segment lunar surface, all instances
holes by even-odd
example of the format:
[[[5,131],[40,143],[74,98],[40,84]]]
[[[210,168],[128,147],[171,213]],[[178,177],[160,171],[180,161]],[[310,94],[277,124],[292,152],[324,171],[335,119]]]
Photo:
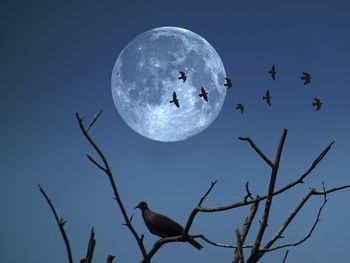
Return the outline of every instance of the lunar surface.
[[[155,141],[174,142],[187,139],[205,130],[214,120],[218,115],[223,105],[227,89],[223,86],[226,75],[223,64],[217,52],[204,38],[186,29],[175,27],[161,27],[144,32],[133,39],[119,54],[112,72],[112,96],[117,110],[128,126],[141,135]],[[199,95],[203,86],[208,94],[208,103]],[[179,107],[170,102],[173,98],[173,92],[176,92]],[[185,72],[187,78],[185,82],[179,78],[181,71]]]

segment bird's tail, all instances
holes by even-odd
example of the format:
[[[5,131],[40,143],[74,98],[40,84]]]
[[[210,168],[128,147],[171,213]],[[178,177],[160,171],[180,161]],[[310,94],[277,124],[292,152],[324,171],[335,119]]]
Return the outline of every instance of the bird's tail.
[[[168,102],[173,103],[175,102],[172,100]]]
[[[203,246],[195,240],[193,239],[188,242],[197,249],[200,250],[204,247]]]
[[[199,97],[203,97],[203,94],[199,94]]]

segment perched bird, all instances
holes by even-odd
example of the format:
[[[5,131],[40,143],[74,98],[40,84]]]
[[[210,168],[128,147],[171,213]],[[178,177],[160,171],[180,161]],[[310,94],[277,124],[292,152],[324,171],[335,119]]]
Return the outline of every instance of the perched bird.
[[[321,108],[322,104],[322,103],[319,99],[315,98],[314,97],[314,102],[312,104],[314,108],[315,106],[316,110],[317,111]]]
[[[236,104],[236,108],[235,106],[236,109],[241,111],[242,114],[244,111],[244,106],[241,104]]]
[[[151,211],[148,206],[146,202],[142,201],[135,208],[139,208],[142,212],[143,219],[149,231],[153,234],[158,236],[162,238],[169,237],[177,236],[181,236],[184,230],[184,228],[176,222],[169,218],[164,215]],[[193,239],[189,239],[189,243],[197,249],[199,250],[204,247],[199,243]]]
[[[181,71],[179,71],[180,75],[180,76],[177,78],[181,80],[182,78],[184,84],[185,81],[186,82],[187,77],[185,73]]]
[[[201,94],[200,92],[199,97],[203,97],[203,98],[207,103],[208,101],[208,94],[204,88],[205,87],[201,87]]]
[[[273,81],[275,81],[275,77],[277,72],[275,70],[275,64],[273,64],[271,68],[268,72],[268,74],[270,74],[272,78]]]
[[[310,74],[305,72],[302,72],[301,80],[305,81],[304,82],[304,85],[308,84],[309,83],[310,83],[312,78]]]
[[[232,86],[232,82],[229,78],[225,78],[226,82],[224,85],[226,87],[228,88],[226,89],[230,89]]]
[[[269,90],[268,89],[266,93],[264,97],[263,95],[263,100],[267,100],[266,101],[269,106],[271,106],[271,98]]]
[[[180,104],[179,106],[179,102],[177,98],[176,92],[173,92],[173,100],[170,101],[170,103],[174,103],[176,106],[177,107],[179,108]]]

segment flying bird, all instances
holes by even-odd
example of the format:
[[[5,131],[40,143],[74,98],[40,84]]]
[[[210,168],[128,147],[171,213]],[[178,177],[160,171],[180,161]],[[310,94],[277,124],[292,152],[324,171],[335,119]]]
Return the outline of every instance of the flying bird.
[[[179,102],[177,98],[176,92],[173,92],[173,100],[170,101],[170,103],[174,103],[176,106],[177,107],[179,108],[180,107]]]
[[[203,97],[203,98],[207,103],[208,101],[208,94],[204,88],[205,87],[201,87],[201,94],[200,92],[199,97]]]
[[[310,74],[305,72],[302,72],[301,80],[305,81],[304,82],[304,85],[308,84],[309,83],[310,83],[312,78]]]
[[[177,236],[181,236],[184,230],[184,228],[176,222],[164,215],[151,211],[148,206],[146,202],[142,201],[135,208],[139,208],[142,212],[143,219],[149,231],[153,234],[158,236],[162,238],[169,237]],[[197,249],[199,250],[203,248],[203,246],[195,240],[191,239],[189,235],[185,237],[188,238],[188,242]]]
[[[314,108],[315,106],[316,110],[317,111],[321,108],[322,104],[322,103],[319,99],[315,98],[314,97],[314,102],[312,104]]]
[[[184,83],[185,83],[187,78],[186,74],[184,72],[180,71],[179,70],[180,76],[178,78],[180,81],[182,78],[183,82]]]
[[[267,100],[266,101],[269,106],[271,106],[271,98],[269,90],[267,90],[265,96],[263,96],[263,100]]]
[[[236,104],[236,108],[235,106],[236,109],[241,111],[242,114],[244,111],[244,106],[243,105],[239,103],[240,104]]]
[[[276,72],[275,68],[275,64],[273,64],[271,68],[268,72],[268,74],[270,74],[272,78],[273,81],[275,81],[275,77],[277,72]]]
[[[231,79],[227,78],[225,78],[226,82],[224,85],[226,87],[228,88],[226,89],[230,89],[232,87],[232,83]]]

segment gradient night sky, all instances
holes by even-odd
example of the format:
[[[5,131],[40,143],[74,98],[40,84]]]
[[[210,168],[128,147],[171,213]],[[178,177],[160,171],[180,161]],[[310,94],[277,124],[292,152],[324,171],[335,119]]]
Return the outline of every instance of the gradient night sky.
[[[250,181],[251,191],[255,194],[266,192],[270,170],[247,143],[238,140],[238,136],[250,136],[272,159],[284,127],[289,129],[276,187],[292,181],[305,171],[319,153],[334,139],[335,144],[327,156],[305,183],[274,201],[267,237],[272,235],[310,187],[320,187],[323,180],[328,188],[349,183],[349,129],[350,21],[350,3],[346,1],[190,1],[35,1],[2,1],[0,11],[0,124],[0,209],[0,262],[67,262],[65,247],[49,207],[37,189],[37,183],[41,184],[51,197],[60,215],[68,220],[66,227],[77,262],[85,254],[91,227],[95,227],[97,241],[94,262],[104,262],[108,254],[116,255],[118,262],[138,262],[142,257],[130,232],[122,225],[123,221],[112,197],[112,192],[106,177],[88,161],[85,154],[95,154],[81,133],[75,118],[75,111],[89,119],[95,109],[105,111],[90,133],[110,160],[122,196],[129,213],[140,200],[146,200],[153,209],[168,215],[183,225],[194,206],[213,180],[218,179],[218,184],[206,201],[205,206],[225,205],[243,199],[245,181]],[[117,113],[112,100],[110,84],[111,72],[118,54],[129,41],[142,32],[159,26],[177,26],[189,29],[202,36],[214,47],[221,57],[227,73],[234,80],[234,86],[228,93],[220,115],[207,130],[188,140],[175,143],[160,143],[143,138],[128,127]],[[291,249],[287,262],[344,262],[348,260],[349,240],[349,189],[331,195],[318,226],[312,237],[300,247]],[[235,242],[235,228],[241,225],[248,209],[234,211],[199,215],[190,233],[202,233],[214,241],[228,243]],[[162,248],[152,262],[231,262],[233,251],[213,247],[201,241],[205,248],[200,253],[185,243],[169,244]],[[285,241],[296,241],[309,231],[323,198],[314,198],[305,207],[285,234]],[[145,234],[145,244],[149,249],[157,238],[149,234],[137,210],[133,222],[138,231]],[[266,256],[261,262],[281,262],[284,251],[277,251]],[[302,71],[310,72],[314,78],[311,84],[303,87],[300,77]],[[266,72],[274,62],[277,68],[277,80],[273,83]],[[261,99],[267,88],[272,94],[272,105],[270,109]],[[325,103],[318,113],[310,106],[315,96]],[[232,107],[240,102],[246,106],[246,113],[242,115]]]

